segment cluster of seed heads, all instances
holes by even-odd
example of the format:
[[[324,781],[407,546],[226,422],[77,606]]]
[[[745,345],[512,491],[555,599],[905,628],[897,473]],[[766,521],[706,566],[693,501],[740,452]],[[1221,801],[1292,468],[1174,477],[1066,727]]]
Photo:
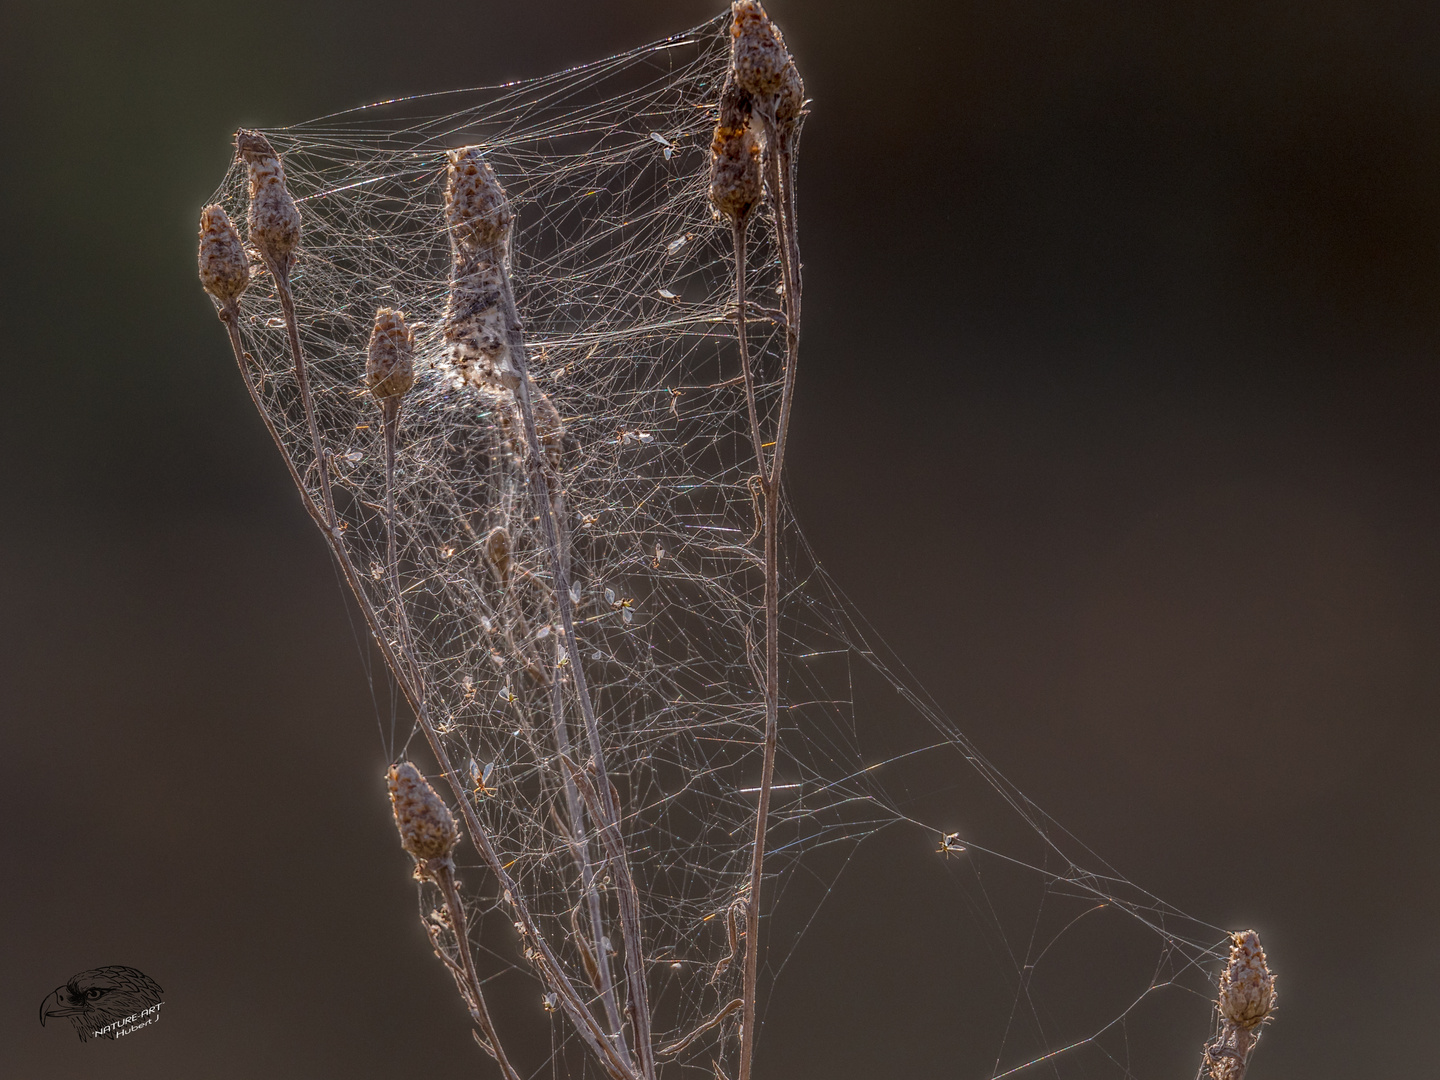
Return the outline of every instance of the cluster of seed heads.
[[[793,138],[804,101],[804,85],[779,28],[771,21],[758,0],[739,0],[732,4],[731,61],[721,95],[718,121],[712,141],[710,198],[718,213],[741,224],[763,195],[761,152],[773,154]]]
[[[449,152],[443,207],[452,247],[452,267],[442,331],[445,362],[474,387],[497,398],[500,433],[516,456],[523,456],[520,434],[521,367],[510,350],[523,347],[508,268],[515,215],[505,190],[478,146]],[[733,223],[740,249],[746,220],[765,195],[764,167],[785,169],[804,104],[804,85],[783,37],[757,0],[737,0],[732,4],[731,57],[711,147],[709,198],[718,212]],[[499,1048],[469,956],[463,909],[456,898],[452,856],[460,835],[455,816],[421,772],[411,762],[400,762],[386,772],[389,794],[403,849],[418,861],[417,875],[439,883],[447,898],[441,923],[454,933],[463,966],[451,964],[490,1043],[485,1045],[509,1079],[519,1080]],[[234,144],[247,169],[249,201],[246,223],[250,247],[273,277],[290,322],[297,372],[304,392],[304,371],[287,283],[301,237],[301,214],[287,187],[282,160],[263,133],[241,129]],[[1220,1033],[1205,1053],[1212,1080],[1243,1080],[1249,1053],[1276,1004],[1275,980],[1254,930],[1234,933],[1228,963],[1219,980]],[[387,492],[393,490],[394,451],[401,399],[415,384],[415,336],[401,311],[386,306],[377,310],[366,356],[365,385],[385,412],[387,447]],[[209,205],[200,214],[198,266],[202,285],[217,303],[245,371],[236,319],[241,298],[251,284],[251,266],[238,231],[220,205]],[[527,388],[536,435],[551,466],[558,468],[567,436],[560,414],[548,397],[531,384]],[[484,557],[503,587],[516,572],[510,533],[500,525],[484,537]],[[758,926],[743,898],[727,911],[730,954],[715,968],[717,977],[741,956],[738,921],[746,920],[746,961]],[[748,970],[741,1077],[748,1078],[754,999]],[[392,578],[396,565],[392,503],[388,522]],[[324,483],[324,458],[312,418],[311,432]],[[645,1064],[648,1042],[642,1040],[641,1057],[647,1075],[653,1075],[653,1059]],[[558,1007],[557,993],[544,994],[547,1012]],[[598,986],[594,958],[586,964]],[[602,938],[606,954],[616,951]]]

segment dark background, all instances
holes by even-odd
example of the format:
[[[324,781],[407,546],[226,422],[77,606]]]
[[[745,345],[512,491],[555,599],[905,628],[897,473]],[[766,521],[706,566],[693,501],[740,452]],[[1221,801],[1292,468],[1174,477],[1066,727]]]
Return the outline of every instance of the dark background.
[[[950,713],[1002,770],[1131,879],[1211,923],[1260,927],[1282,981],[1283,1007],[1251,1077],[1431,1076],[1440,1046],[1436,764],[1440,688],[1440,7],[1431,2],[862,3],[774,0],[815,102],[800,164],[807,317],[790,485],[799,516],[821,557]],[[372,688],[328,557],[251,409],[193,266],[196,212],[224,171],[237,125],[289,123],[382,97],[538,75],[684,29],[714,13],[715,3],[4,3],[0,26],[1,346],[0,713],[3,719],[0,1065],[13,1077],[358,1077],[487,1074],[448,977],[426,949],[380,784],[389,692]],[[939,910],[889,880],[885,848],[865,849],[786,968],[761,1039],[760,1077],[950,1076],[970,1044],[962,972],[925,947]],[[80,1045],[69,1028],[37,1025],[38,1002],[74,971],[112,962],[139,966],[167,989],[163,1022],[118,1044]],[[1206,1032],[1199,1004],[1169,1035],[1190,1069]],[[856,202],[856,154],[872,169],[873,195]]]

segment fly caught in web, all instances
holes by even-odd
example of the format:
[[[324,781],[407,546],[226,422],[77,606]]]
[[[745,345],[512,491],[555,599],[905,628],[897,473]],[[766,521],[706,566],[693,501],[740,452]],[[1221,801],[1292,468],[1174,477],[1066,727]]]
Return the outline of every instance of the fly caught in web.
[[[861,844],[913,847],[919,881],[942,881],[950,913],[936,929],[985,961],[956,968],[954,979],[987,981],[994,1016],[943,1017],[992,1077],[1038,1071],[1134,1077],[1140,1045],[1162,1032],[1192,1063],[1228,936],[1175,910],[1107,867],[998,773],[908,677],[815,559],[789,511],[785,455],[801,345],[802,262],[797,224],[799,134],[811,107],[786,40],[754,0],[744,1],[688,33],[544,79],[380,103],[286,128],[238,133],[236,161],[202,215],[200,266],[250,393],[415,719],[410,737],[390,740],[390,793],[405,849],[415,858],[429,936],[474,1019],[477,1041],[507,1079],[536,1072],[651,1080],[662,1072],[745,1079],[764,1070],[763,1012],[819,901],[792,882],[834,883]],[[497,972],[524,979],[558,1036],[553,1059],[536,1058],[496,1027],[484,993]],[[1203,1060],[1243,1072],[1262,1016]],[[939,778],[939,796],[916,797],[916,778]]]

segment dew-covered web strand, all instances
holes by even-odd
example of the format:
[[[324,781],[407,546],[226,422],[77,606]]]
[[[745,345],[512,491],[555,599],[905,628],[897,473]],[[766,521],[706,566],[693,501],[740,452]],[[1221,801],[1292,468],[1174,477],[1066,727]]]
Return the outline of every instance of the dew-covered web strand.
[[[563,655],[546,543],[534,513],[521,428],[501,396],[475,389],[443,362],[442,330],[451,252],[441,205],[447,149],[478,144],[509,192],[518,218],[511,268],[536,390],[554,403],[565,429],[561,466],[577,652],[590,690],[644,914],[644,945],[659,997],[654,1012],[657,1045],[682,1040],[738,994],[739,965],[726,966],[728,913],[744,903],[764,709],[756,678],[763,633],[752,444],[736,352],[729,224],[714,218],[705,196],[705,161],[728,44],[722,19],[670,40],[537,81],[390,101],[270,132],[304,216],[305,234],[292,277],[299,328],[346,551],[390,641],[407,640],[421,674],[426,708],[454,763],[474,762],[488,779],[473,805],[574,984],[588,985],[571,918],[577,870],[552,717],[578,714],[531,670]],[[1122,912],[1172,976],[1118,987],[1116,1011],[1086,1031],[1002,1036],[993,1072],[1047,1060],[1063,1047],[1097,1047],[1156,985],[1203,977],[1221,935],[1136,888],[1063,831],[983,758],[925,694],[821,568],[783,503],[782,713],[766,879],[778,885],[832,848],[845,854],[883,830],[914,826],[929,849],[958,827],[953,873],[985,871],[980,902],[956,904],[966,923],[1007,942],[1037,940],[1081,904]],[[298,474],[313,486],[315,460],[272,283],[262,277],[245,298],[241,332],[256,373],[256,396]],[[381,415],[363,389],[365,342],[380,306],[402,308],[416,333],[417,382],[401,413],[392,491],[387,492]],[[778,411],[786,329],[774,310],[782,270],[769,226],[749,230],[750,318],[758,403],[767,421]],[[462,868],[477,949],[491,963],[529,972],[528,947],[482,868]],[[906,771],[945,754],[955,760],[956,820],[927,820],[907,793]],[[734,1062],[733,1016],[687,1048],[683,1063]],[[903,712],[932,733],[908,748],[874,750],[876,730]],[[484,538],[499,526],[508,530],[516,573],[502,584],[485,561]],[[1008,958],[1016,1003],[1036,997],[1025,947]],[[243,219],[244,174],[235,167],[215,198]],[[769,944],[764,969],[773,979],[794,955],[800,936]],[[1023,880],[1042,886],[1028,908],[1012,906]],[[603,921],[617,926],[612,881],[605,891]],[[387,504],[393,497],[396,559],[390,559]],[[408,630],[395,618],[398,581]],[[563,1027],[559,1058],[572,1061]]]

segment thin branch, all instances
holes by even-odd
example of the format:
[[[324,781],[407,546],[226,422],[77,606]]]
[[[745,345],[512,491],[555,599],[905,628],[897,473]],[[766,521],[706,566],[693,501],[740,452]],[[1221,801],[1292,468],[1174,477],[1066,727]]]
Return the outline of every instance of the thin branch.
[[[275,282],[277,294],[280,301],[304,412],[316,462],[326,519],[331,532],[339,529],[330,481],[328,460],[322,444],[314,410],[307,369],[300,340],[292,290],[290,286],[288,266],[267,253],[263,258]]]
[[[759,927],[763,866],[778,739],[779,671],[778,599],[779,595],[779,500],[799,349],[798,243],[782,165],[786,155],[775,152],[780,145],[772,102],[768,108],[756,108],[764,125],[771,176],[771,196],[785,288],[786,318],[786,351],[779,416],[769,468],[760,460],[764,500],[765,621],[766,651],[764,695],[765,717],[763,755],[750,874],[750,895],[746,910],[745,963],[742,996],[744,1002],[740,1080],[749,1080],[754,1049],[756,1004],[758,993]],[[747,381],[748,405],[755,414],[753,379]],[[743,326],[744,296],[737,299],[737,326]],[[744,260],[744,245],[736,243],[737,264]],[[743,280],[743,271],[737,267],[737,281]]]
[[[423,871],[437,882],[445,899],[447,914],[456,940],[472,1015],[490,1044],[488,1048],[507,1080],[520,1080],[519,1075],[509,1061],[502,1048],[486,1004],[469,945],[467,923],[456,883],[451,859],[447,856],[442,859],[428,860]]]
[[[729,1015],[744,1005],[743,999],[737,998],[727,1003],[715,1016],[703,1023],[689,1034],[680,1040],[661,1048],[657,1052],[658,1056],[667,1057],[674,1056],[680,1053],[701,1036],[721,1023]]]

